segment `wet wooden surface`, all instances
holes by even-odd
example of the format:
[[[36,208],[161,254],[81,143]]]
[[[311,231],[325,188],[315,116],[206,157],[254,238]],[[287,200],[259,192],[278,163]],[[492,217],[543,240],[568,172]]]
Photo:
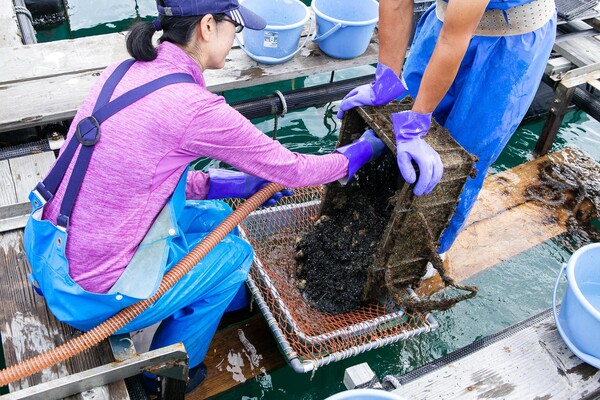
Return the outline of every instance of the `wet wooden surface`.
[[[557,330],[552,314],[548,313],[546,317],[523,329],[509,335],[462,358],[450,362],[442,367],[419,378],[404,384],[393,392],[407,399],[512,399],[516,400],[527,399],[600,399],[600,371],[577,358],[565,344]]]
[[[285,365],[285,360],[279,352],[274,338],[263,319],[262,315],[258,314],[241,323],[235,324],[217,333],[211,344],[204,361],[208,367],[208,373],[206,381],[197,389],[186,396],[186,400],[199,400],[214,396],[256,377],[266,376],[269,371]]]
[[[78,333],[72,328],[56,320],[47,309],[44,299],[35,293],[27,278],[30,268],[23,249],[23,229],[17,229],[0,234],[0,303],[0,332],[6,365],[10,366],[40,354],[63,343]],[[30,191],[45,173],[54,159],[54,153],[48,152],[8,160],[0,161],[0,207],[25,202]],[[104,341],[101,345],[95,347],[65,362],[46,369],[26,379],[9,384],[9,390],[14,391],[109,363],[114,361],[108,342]],[[97,388],[72,398],[77,399],[107,399],[124,400],[129,398],[123,381]]]

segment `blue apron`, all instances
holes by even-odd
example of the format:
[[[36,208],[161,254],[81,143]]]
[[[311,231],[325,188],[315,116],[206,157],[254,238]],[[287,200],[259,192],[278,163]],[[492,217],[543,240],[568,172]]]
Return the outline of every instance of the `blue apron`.
[[[186,74],[171,74],[134,89],[109,102],[115,87],[135,60],[127,60],[117,67],[102,89],[91,117],[83,119],[78,125],[77,130],[47,176],[31,193],[32,212],[25,228],[24,247],[32,269],[30,279],[37,292],[45,297],[48,306],[57,319],[85,331],[90,330],[124,308],[155,293],[164,274],[178,262],[225,218],[231,213],[231,208],[221,201],[185,201],[186,168],[173,194],[152,225],[122,275],[107,293],[91,293],[82,288],[69,276],[69,264],[65,254],[70,216],[80,187],[96,143],[100,138],[100,125],[117,112],[150,93],[167,85],[184,82],[194,83],[193,77]],[[183,341],[190,358],[190,366],[198,365],[203,359],[220,317],[246,279],[253,257],[253,251],[250,245],[239,237],[236,229],[221,242],[196,266],[150,307],[119,331],[123,333],[138,330],[163,321],[153,340],[151,349]],[[42,218],[44,205],[54,196],[78,147],[80,150],[61,205],[56,224]]]
[[[459,199],[458,206],[449,226],[443,233],[438,251],[442,253],[448,250],[462,229],[478,195],[489,167],[497,158],[527,112],[539,85],[554,42],[556,27],[556,16],[544,26],[532,32],[520,35],[496,37],[476,36],[472,38],[455,80],[433,114],[437,121],[448,129],[453,137],[469,152],[480,159],[476,164],[477,176],[468,180]],[[403,72],[411,96],[416,97],[425,69],[434,50],[443,23],[436,17],[435,2],[420,19]],[[491,0],[488,8],[505,9],[529,3],[533,0]]]

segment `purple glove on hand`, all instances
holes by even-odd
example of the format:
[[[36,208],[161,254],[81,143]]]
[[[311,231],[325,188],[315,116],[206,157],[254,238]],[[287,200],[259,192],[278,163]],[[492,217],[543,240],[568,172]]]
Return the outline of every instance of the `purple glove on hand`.
[[[379,158],[387,148],[385,144],[377,137],[371,129],[365,131],[361,137],[355,141],[347,145],[337,148],[335,151],[342,154],[347,157],[349,161],[348,168],[348,174],[346,178],[340,180],[340,183],[346,184],[361,167],[370,161]]]
[[[419,179],[413,190],[414,194],[418,196],[429,193],[439,182],[443,173],[443,165],[439,155],[423,138],[427,133],[431,124],[431,113],[427,114],[422,114],[411,111],[404,111],[390,115],[393,125],[396,139],[397,153],[397,161],[400,172],[407,183],[413,184],[416,180],[416,172],[411,161],[414,160],[419,168]]]
[[[267,180],[240,172],[223,169],[209,169],[208,173],[210,180],[208,193],[206,199],[239,198],[247,199],[262,188],[270,183]],[[270,206],[275,205],[278,200],[284,196],[290,196],[294,194],[292,190],[287,189],[276,193],[262,206]]]
[[[394,71],[382,63],[378,63],[376,71],[375,81],[369,84],[358,86],[345,96],[340,106],[340,109],[337,114],[338,119],[342,119],[345,111],[358,106],[375,106],[384,105],[406,94],[408,90],[403,80],[396,75]]]

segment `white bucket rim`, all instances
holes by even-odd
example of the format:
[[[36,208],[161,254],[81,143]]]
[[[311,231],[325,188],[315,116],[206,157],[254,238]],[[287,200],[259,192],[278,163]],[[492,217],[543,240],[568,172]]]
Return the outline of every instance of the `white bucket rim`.
[[[335,24],[341,24],[342,27],[349,26],[365,26],[377,23],[379,19],[379,17],[374,18],[370,20],[357,22],[355,21],[351,21],[341,20],[327,15],[320,11],[316,6],[316,0],[311,0],[311,7],[317,16],[318,16],[334,23]],[[375,0],[368,0],[375,4],[379,7],[379,3]]]
[[[263,30],[288,30],[295,29],[299,27],[304,26],[310,17],[310,13],[308,7],[303,3],[299,0],[289,0],[302,6],[305,12],[305,16],[298,22],[292,24],[284,25],[271,25],[267,24]],[[239,3],[241,5],[246,1],[244,0],[240,0]]]
[[[364,396],[369,396],[382,399],[405,400],[405,398],[397,394],[383,390],[378,389],[366,388],[361,388],[359,389],[355,389],[343,391],[335,394],[326,398],[325,400],[350,399],[358,399]]]
[[[600,322],[600,311],[595,308],[589,301],[581,291],[575,277],[574,269],[580,256],[584,253],[592,249],[596,248],[600,249],[600,243],[592,243],[584,246],[575,251],[569,259],[567,263],[566,274],[567,276],[568,286],[573,292],[582,306],[593,316]]]

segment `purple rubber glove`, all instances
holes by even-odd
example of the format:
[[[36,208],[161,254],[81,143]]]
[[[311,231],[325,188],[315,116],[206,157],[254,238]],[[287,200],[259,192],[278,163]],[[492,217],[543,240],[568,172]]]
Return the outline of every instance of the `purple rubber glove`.
[[[427,133],[431,124],[431,113],[427,114],[422,114],[411,111],[404,111],[390,115],[393,125],[396,139],[397,153],[397,161],[400,172],[407,183],[413,184],[416,180],[416,172],[411,161],[415,161],[419,168],[419,179],[413,190],[414,194],[418,196],[429,193],[439,182],[443,173],[443,165],[439,155],[423,138]]]
[[[341,184],[346,184],[360,168],[370,161],[376,159],[382,155],[387,149],[386,145],[377,137],[371,129],[365,131],[361,137],[355,141],[347,145],[337,148],[335,151],[342,154],[347,157],[349,161],[348,168],[348,176],[339,180]]]
[[[210,180],[208,193],[206,199],[239,198],[247,199],[255,193],[270,183],[270,182],[264,179],[250,175],[241,172],[223,169],[209,169],[208,173]],[[278,200],[284,196],[292,196],[294,191],[286,189],[276,193],[266,202],[262,205],[263,207],[275,205]]]
[[[382,63],[378,63],[376,71],[375,81],[369,84],[358,86],[345,96],[340,106],[340,109],[337,114],[338,119],[342,119],[345,111],[358,106],[374,106],[385,105],[391,101],[407,94],[408,90],[403,80],[395,74],[393,70]]]

